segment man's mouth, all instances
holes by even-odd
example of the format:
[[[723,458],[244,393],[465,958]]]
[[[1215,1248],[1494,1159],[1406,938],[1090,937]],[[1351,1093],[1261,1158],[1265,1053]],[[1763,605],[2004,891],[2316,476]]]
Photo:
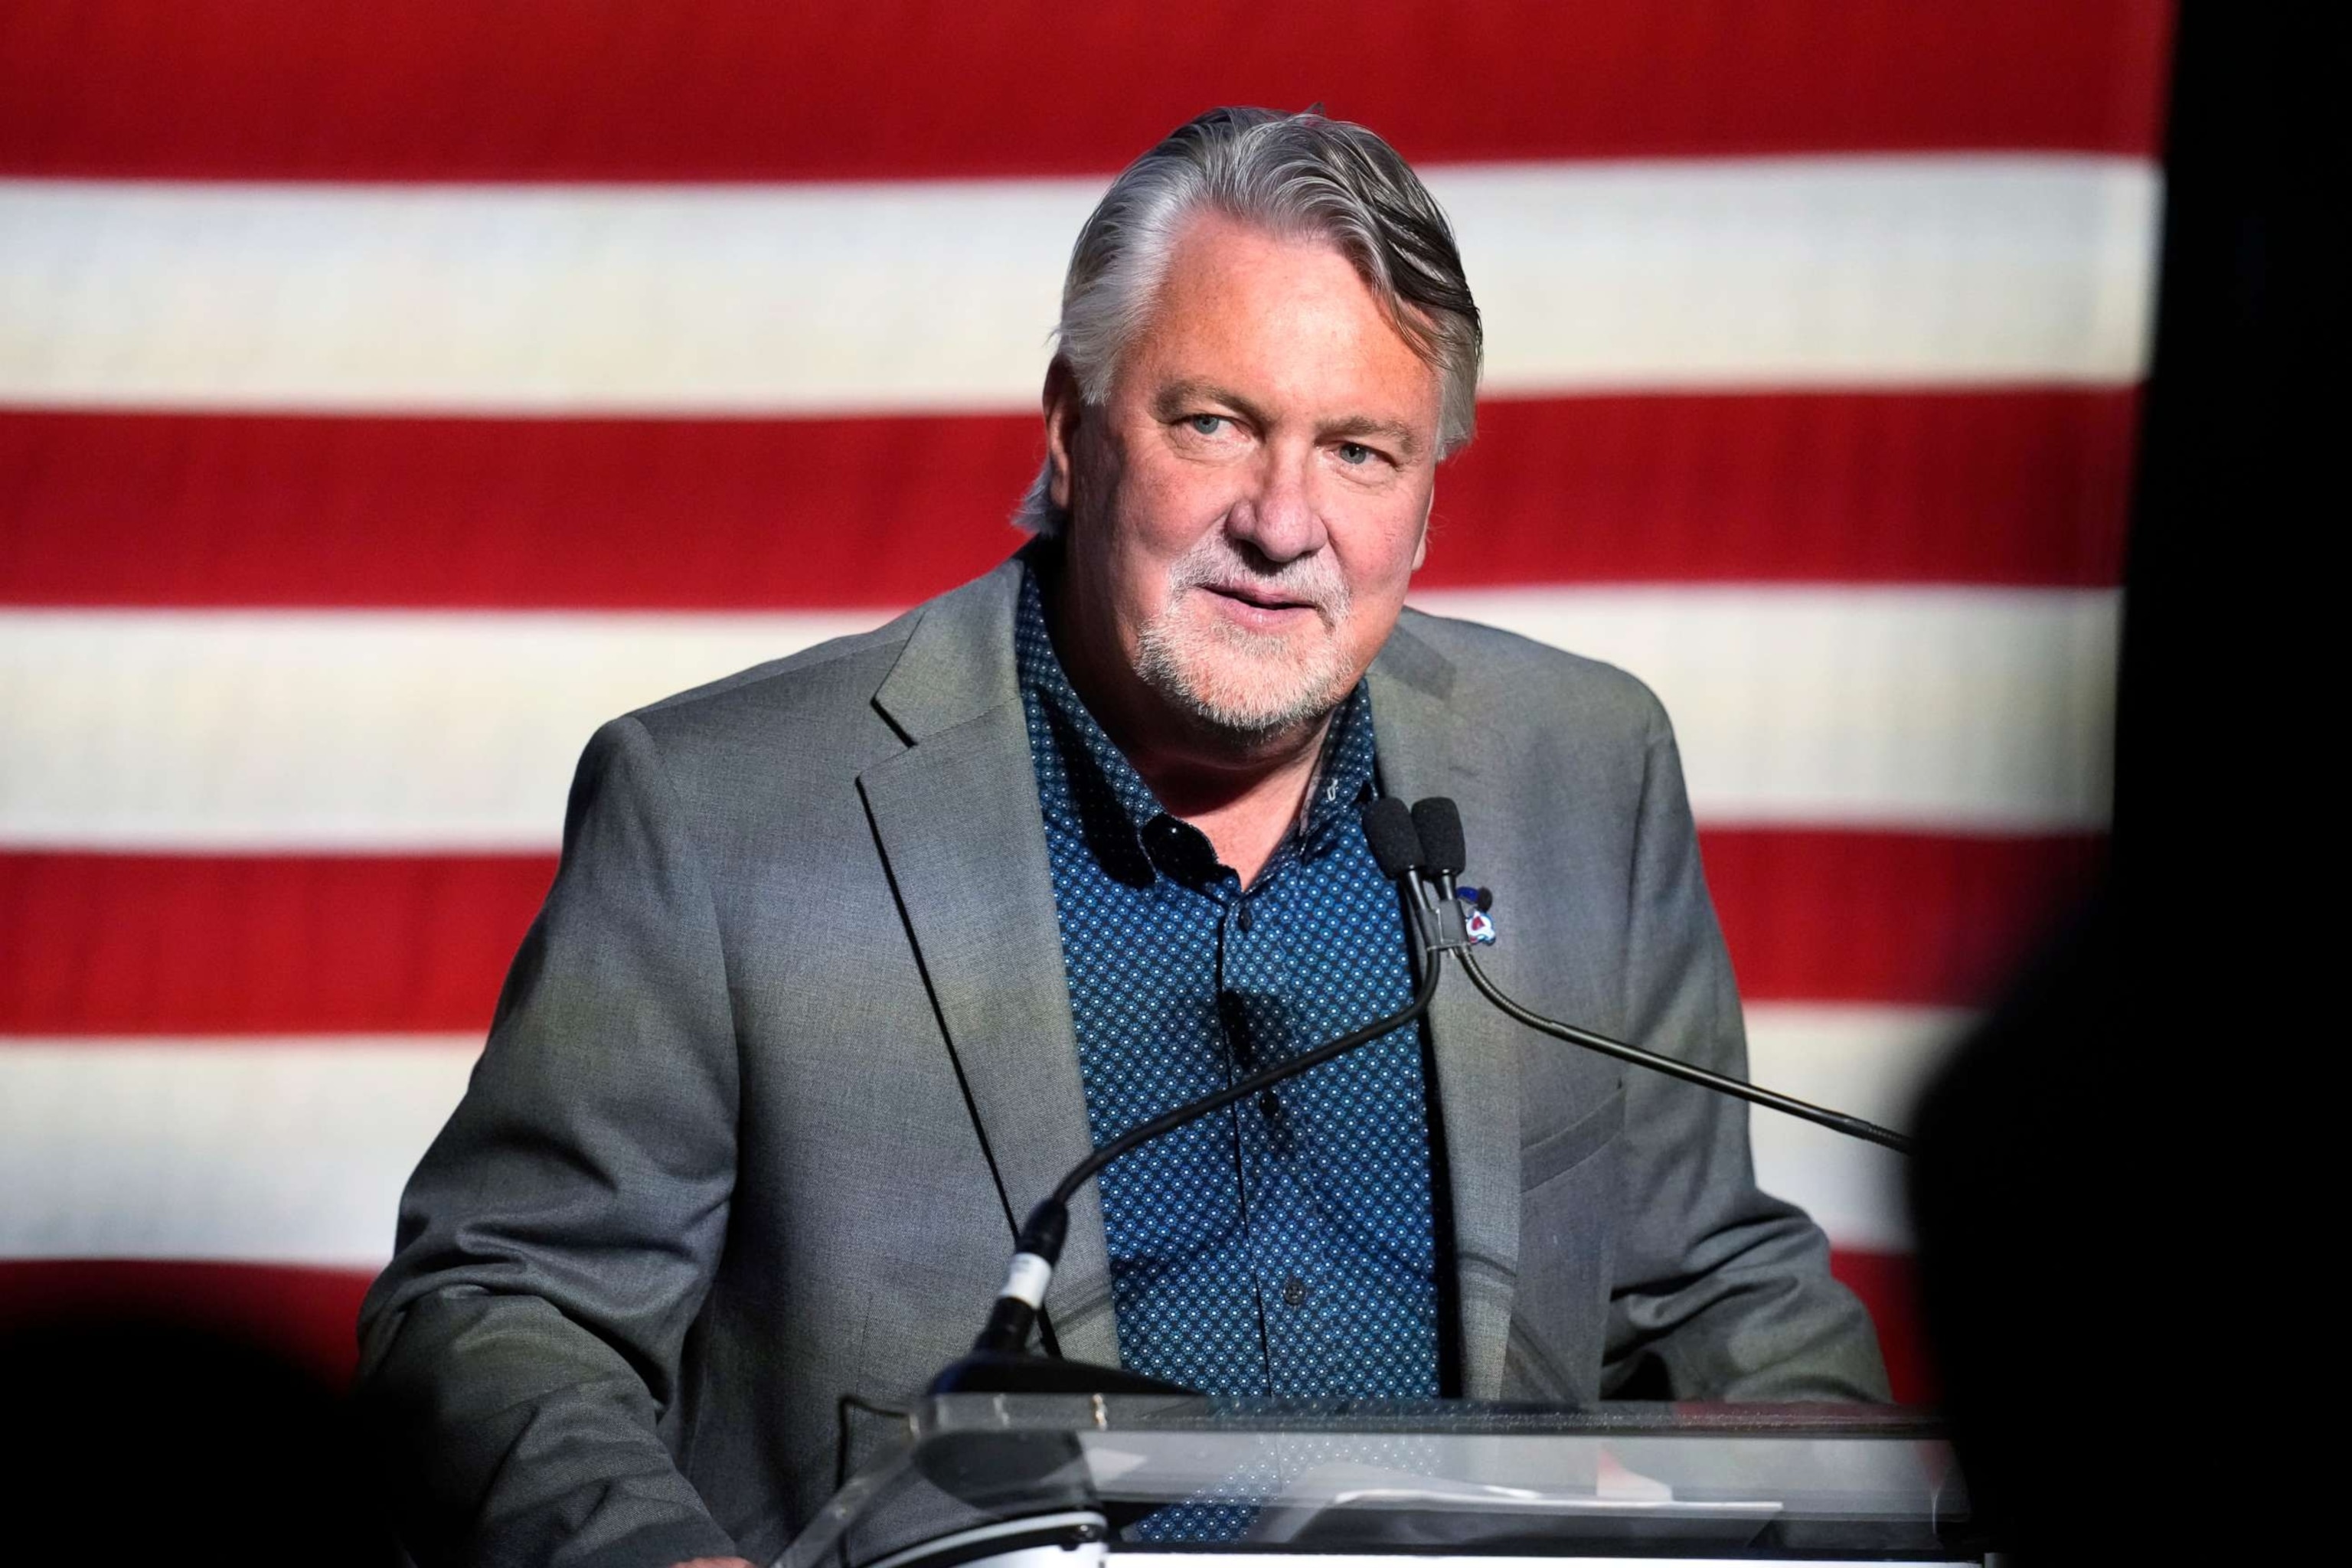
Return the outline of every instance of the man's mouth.
[[[1207,584],[1202,585],[1207,592],[1234,605],[1252,610],[1271,614],[1292,611],[1319,612],[1319,605],[1312,601],[1251,585]]]

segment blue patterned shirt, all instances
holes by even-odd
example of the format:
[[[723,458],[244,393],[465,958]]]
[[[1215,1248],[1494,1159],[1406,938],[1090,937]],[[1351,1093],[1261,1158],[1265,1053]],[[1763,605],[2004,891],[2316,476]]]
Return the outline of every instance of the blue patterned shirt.
[[[1045,823],[1090,1131],[1097,1145],[1139,1122],[1403,1006],[1412,982],[1398,897],[1373,863],[1360,827],[1360,808],[1374,793],[1374,738],[1368,694],[1360,683],[1333,720],[1304,817],[1246,890],[1199,830],[1168,814],[1072,689],[1051,642],[1036,573],[1025,574],[1017,628],[1018,671]],[[1409,1026],[1118,1160],[1099,1178],[1122,1363],[1209,1394],[1305,1397],[1429,1397],[1439,1394],[1438,1297],[1423,1036]]]

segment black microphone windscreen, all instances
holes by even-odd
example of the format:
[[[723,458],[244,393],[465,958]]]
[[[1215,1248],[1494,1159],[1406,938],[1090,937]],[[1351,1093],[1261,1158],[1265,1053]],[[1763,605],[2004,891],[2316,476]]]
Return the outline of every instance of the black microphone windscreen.
[[[1403,877],[1423,865],[1423,847],[1411,811],[1400,798],[1383,796],[1371,801],[1362,811],[1362,824],[1368,844],[1383,876],[1393,881]]]
[[[1466,867],[1466,846],[1460,815],[1456,804],[1447,797],[1430,797],[1418,802],[1410,810],[1424,857],[1423,865],[1430,872],[1458,876]]]

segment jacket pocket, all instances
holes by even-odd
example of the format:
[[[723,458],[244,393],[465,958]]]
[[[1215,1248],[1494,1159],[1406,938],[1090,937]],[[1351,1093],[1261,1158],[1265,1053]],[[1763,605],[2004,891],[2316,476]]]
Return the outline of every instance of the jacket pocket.
[[[1578,1166],[1611,1142],[1623,1129],[1624,1094],[1621,1086],[1585,1115],[1521,1148],[1521,1190],[1529,1193]]]

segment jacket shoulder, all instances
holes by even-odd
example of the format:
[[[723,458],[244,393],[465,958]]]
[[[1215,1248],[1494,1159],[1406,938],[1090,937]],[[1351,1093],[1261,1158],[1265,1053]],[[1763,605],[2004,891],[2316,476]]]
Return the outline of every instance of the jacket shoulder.
[[[1002,628],[1009,668],[1011,602],[1018,570],[1009,563],[868,630],[838,637],[658,700],[622,717],[645,727],[666,755],[696,749],[698,741],[719,742],[730,755],[761,738],[804,747],[811,734],[825,734],[829,743],[852,740],[867,725],[877,739],[892,733],[875,700],[922,627],[931,641],[971,642],[975,651],[989,640],[988,628]]]
[[[655,700],[625,715],[657,731],[669,731],[715,710],[734,713],[759,707],[791,707],[814,697],[863,684],[867,694],[888,669],[927,606],[918,606],[871,630],[830,637],[797,651]]]
[[[1448,705],[1461,716],[1488,719],[1512,726],[1565,724],[1586,735],[1615,732],[1635,741],[1669,729],[1664,706],[1644,681],[1619,667],[1482,623],[1407,608],[1397,628],[1450,666]]]

